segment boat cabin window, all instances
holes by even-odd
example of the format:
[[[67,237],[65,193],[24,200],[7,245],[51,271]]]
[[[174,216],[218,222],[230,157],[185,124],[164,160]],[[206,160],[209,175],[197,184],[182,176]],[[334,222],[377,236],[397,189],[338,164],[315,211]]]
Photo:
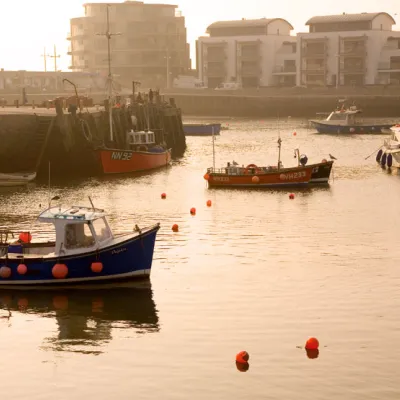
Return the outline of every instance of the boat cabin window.
[[[141,143],[145,144],[146,142],[146,134],[142,134],[141,137]]]
[[[111,238],[111,233],[103,218],[101,218],[93,221],[92,225],[93,225],[96,235],[99,241],[101,242],[110,238]]]
[[[328,120],[335,121],[333,120],[342,121],[346,121],[347,114],[343,113],[331,113],[331,114],[328,118]]]
[[[74,249],[92,247],[95,242],[93,237],[89,226],[87,222],[83,223],[67,224],[65,228],[65,245],[66,249]]]

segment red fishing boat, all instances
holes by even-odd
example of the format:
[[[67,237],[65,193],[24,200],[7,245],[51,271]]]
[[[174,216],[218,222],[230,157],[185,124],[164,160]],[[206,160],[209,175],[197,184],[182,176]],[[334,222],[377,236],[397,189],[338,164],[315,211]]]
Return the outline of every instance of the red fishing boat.
[[[130,149],[126,150],[116,149],[108,149],[104,148],[98,150],[100,157],[103,173],[110,174],[136,172],[154,169],[169,165],[171,161],[171,149],[166,149],[160,145],[155,145],[155,139],[154,132],[149,131],[137,132],[132,131],[128,133],[128,141]]]
[[[284,168],[280,160],[281,146],[281,138],[278,139],[279,153],[277,166],[260,167],[254,164],[250,164],[245,167],[241,167],[234,161],[232,164],[228,162],[226,167],[217,169],[215,166],[215,162],[214,139],[213,142],[213,152],[214,166],[208,169],[203,178],[207,180],[210,187],[280,187],[308,185],[311,181],[314,165],[307,166],[305,165],[299,165],[295,167],[288,168]]]

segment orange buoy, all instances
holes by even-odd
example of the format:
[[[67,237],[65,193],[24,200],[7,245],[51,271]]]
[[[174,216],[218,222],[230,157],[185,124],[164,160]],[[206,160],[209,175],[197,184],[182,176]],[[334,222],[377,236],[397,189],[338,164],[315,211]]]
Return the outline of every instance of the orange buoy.
[[[245,351],[240,351],[236,356],[236,362],[239,363],[247,363],[249,359],[249,354]]]
[[[64,264],[58,263],[54,265],[52,269],[52,274],[54,278],[59,279],[65,279],[68,274],[68,267]]]
[[[319,350],[318,349],[308,350],[307,348],[306,353],[308,358],[310,359],[314,359],[318,358],[319,354]]]
[[[102,272],[103,268],[103,264],[100,262],[96,261],[91,264],[91,268],[92,272],[97,273],[98,273]]]
[[[24,243],[30,243],[32,239],[32,234],[31,236],[30,232],[21,232],[19,236],[19,240]]]
[[[327,163],[327,161],[324,157],[324,159],[322,159],[321,163]]]
[[[293,193],[289,194],[289,199],[294,199],[295,197]]]
[[[253,176],[252,179],[252,183],[259,183],[260,180],[258,176]]]
[[[204,179],[208,181],[210,177],[208,173],[206,173],[203,177]]]
[[[18,265],[17,270],[18,274],[23,275],[25,275],[27,273],[27,269],[28,270],[26,265],[22,263]]]
[[[306,350],[317,350],[319,347],[319,342],[316,338],[312,337],[308,339],[305,345]]]
[[[166,199],[166,193],[162,193],[161,195],[161,199]]]
[[[297,134],[297,132],[293,132],[293,136],[296,136]]]
[[[11,268],[7,266],[2,266],[0,269],[0,277],[4,279],[6,279],[10,277],[11,275]]]
[[[196,213],[196,208],[192,207],[190,210],[190,214],[193,215],[197,214]]]
[[[173,232],[178,232],[179,231],[179,227],[178,224],[173,224],[172,229]]]
[[[241,363],[243,362],[236,362],[236,366],[237,368],[240,372],[244,372],[248,371],[249,367],[249,363],[247,362]]]
[[[210,207],[212,206],[212,201],[210,200],[209,199],[206,203],[207,206]]]

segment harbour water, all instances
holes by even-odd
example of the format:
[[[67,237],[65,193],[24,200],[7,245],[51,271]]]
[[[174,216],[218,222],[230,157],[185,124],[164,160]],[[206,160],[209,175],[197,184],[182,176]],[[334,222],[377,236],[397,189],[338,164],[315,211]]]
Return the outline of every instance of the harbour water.
[[[70,182],[52,182],[51,194],[60,196],[63,204],[88,204],[87,195],[91,196],[96,206],[106,208],[114,231],[121,232],[160,222],[150,284],[133,284],[110,288],[68,291],[0,291],[0,352],[2,359],[1,395],[8,400],[29,399],[187,399],[399,399],[400,339],[400,247],[397,236],[400,225],[400,177],[394,168],[390,173],[376,165],[375,156],[364,159],[382,144],[383,136],[375,135],[344,136],[315,134],[303,120],[249,120],[232,119],[221,121],[230,127],[215,140],[216,167],[236,160],[239,164],[276,165],[278,131],[282,139],[282,159],[284,166],[296,165],[293,150],[297,148],[308,156],[309,162],[318,162],[332,153],[336,158],[330,186],[297,190],[209,190],[203,178],[206,168],[212,165],[212,142],[210,137],[187,137],[188,148],[184,157],[168,168],[139,176],[109,177]],[[0,190],[0,225],[18,231],[30,229],[35,239],[48,239],[51,229],[35,222],[36,215],[48,204],[47,184],[36,183],[26,188]],[[303,347],[310,335],[320,340],[319,358],[309,360]],[[250,354],[250,369],[239,373],[234,362],[236,353],[243,349]],[[173,223],[180,225],[178,234],[171,231]],[[191,119],[186,122],[212,122],[204,119]],[[189,214],[191,206],[197,209],[195,217]],[[290,191],[296,195],[294,201],[288,198]],[[159,196],[164,192],[168,195],[164,201]]]

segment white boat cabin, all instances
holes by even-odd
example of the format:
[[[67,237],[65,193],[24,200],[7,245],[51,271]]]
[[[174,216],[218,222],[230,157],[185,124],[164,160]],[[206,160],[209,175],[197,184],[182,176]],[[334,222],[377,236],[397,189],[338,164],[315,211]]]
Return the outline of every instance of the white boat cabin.
[[[334,110],[336,111],[331,112],[324,122],[327,123],[334,125],[340,125],[349,126],[358,124],[357,116],[362,112],[355,107],[353,106],[349,108],[351,109]]]
[[[150,131],[135,131],[131,130],[131,131],[127,133],[127,142],[131,149],[138,146],[145,146],[154,145],[155,143],[155,136],[154,132]]]
[[[94,251],[109,244],[114,238],[105,216],[104,210],[94,208],[75,206],[69,208],[53,207],[43,211],[37,219],[41,222],[54,224],[56,236],[55,245],[49,255],[61,256],[79,254],[85,252]],[[31,251],[36,253],[34,246]]]

